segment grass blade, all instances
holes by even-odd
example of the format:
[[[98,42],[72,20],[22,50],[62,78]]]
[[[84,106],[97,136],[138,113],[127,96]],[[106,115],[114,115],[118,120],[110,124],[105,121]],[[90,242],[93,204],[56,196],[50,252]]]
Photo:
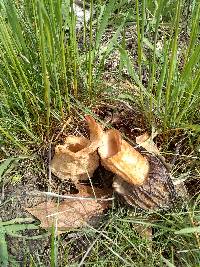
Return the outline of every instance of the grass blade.
[[[8,260],[8,256],[7,243],[5,237],[5,235],[4,230],[3,232],[1,228],[0,231],[0,265],[3,267],[7,267],[9,263]]]

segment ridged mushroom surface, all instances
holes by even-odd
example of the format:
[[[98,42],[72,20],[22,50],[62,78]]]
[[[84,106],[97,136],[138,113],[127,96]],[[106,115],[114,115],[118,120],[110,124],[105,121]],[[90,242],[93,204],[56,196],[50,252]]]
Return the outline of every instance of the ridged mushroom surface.
[[[115,176],[114,180],[113,185],[114,190],[121,196],[123,201],[124,201],[129,205],[137,207],[143,209],[147,210],[158,209],[165,209],[170,207],[174,202],[177,197],[176,191],[175,189],[169,173],[167,169],[160,159],[154,155],[148,152],[144,148],[139,148],[139,152],[144,156],[145,156],[148,161],[150,165],[150,169],[148,177],[143,184],[139,186],[131,184],[127,182],[119,176]]]

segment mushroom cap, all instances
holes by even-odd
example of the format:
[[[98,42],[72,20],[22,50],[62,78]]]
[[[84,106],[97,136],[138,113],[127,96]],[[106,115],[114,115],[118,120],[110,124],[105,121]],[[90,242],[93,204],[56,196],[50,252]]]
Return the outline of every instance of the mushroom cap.
[[[55,153],[54,157],[51,162],[51,169],[54,174],[58,177],[62,179],[71,179],[75,184],[79,180],[86,180],[90,178],[93,174],[96,169],[99,165],[99,157],[97,153],[97,149],[100,145],[103,134],[103,130],[101,126],[97,124],[93,117],[88,114],[85,118],[88,124],[90,131],[90,140],[84,137],[79,137],[71,135],[66,138],[64,145],[58,145],[55,149]]]

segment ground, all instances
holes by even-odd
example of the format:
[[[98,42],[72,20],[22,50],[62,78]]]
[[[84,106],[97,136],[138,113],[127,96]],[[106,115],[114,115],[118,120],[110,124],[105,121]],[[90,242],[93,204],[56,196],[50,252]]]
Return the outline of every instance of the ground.
[[[17,167],[19,174],[22,174],[22,179],[15,184],[7,183],[3,190],[4,197],[1,206],[1,217],[4,222],[18,217],[23,218],[29,218],[32,216],[25,210],[44,201],[44,197],[38,196],[33,196],[28,193],[35,190],[40,191],[48,191],[49,187],[54,192],[61,194],[72,193],[76,193],[75,185],[67,181],[63,182],[52,174],[50,182],[49,180],[48,170],[49,164],[49,147],[40,149],[32,160],[28,159],[20,162]],[[103,103],[91,109],[97,117],[105,123],[107,127],[111,126],[117,129],[127,137],[130,142],[134,145],[135,141],[135,137],[149,130],[141,111],[138,109],[123,103],[113,103],[107,104]],[[8,235],[7,238],[9,252],[18,263],[30,262],[30,252],[35,262],[41,262],[48,266],[51,252],[50,235],[46,235],[44,230],[39,228],[38,230],[27,230],[22,234],[25,238],[13,237]],[[75,262],[79,261],[87,250],[90,242],[83,232],[79,231],[71,231],[61,236],[62,244],[59,250],[59,254],[58,258],[63,258],[63,252],[67,253],[69,263]],[[54,148],[56,144],[63,143],[63,138],[69,134],[82,135],[88,136],[88,129],[84,120],[76,119],[67,126],[61,134],[62,127],[58,126],[55,130],[54,136],[59,136],[56,140],[52,142],[51,159],[54,154]],[[113,175],[100,166],[92,178],[94,185],[99,187],[106,186],[110,187],[112,182]],[[173,169],[178,168],[180,159],[178,154],[174,157],[170,155],[166,157],[168,162],[175,163]],[[97,229],[106,223],[110,217],[106,214],[99,219],[99,223],[96,225]],[[177,147],[177,139],[175,134],[169,143],[172,151]],[[161,133],[156,139],[158,147],[162,146],[163,135]],[[190,194],[194,194],[193,185],[191,181],[187,183]],[[27,235],[33,238],[33,240],[26,240]],[[180,145],[178,153],[180,154],[183,148]],[[37,238],[38,234],[42,236],[34,241],[34,237]],[[115,211],[118,206],[115,202]],[[188,137],[184,135],[185,141]],[[109,215],[110,211],[105,212]],[[39,221],[35,218],[38,225]],[[66,252],[66,247],[69,250]],[[184,163],[182,159],[182,164]]]

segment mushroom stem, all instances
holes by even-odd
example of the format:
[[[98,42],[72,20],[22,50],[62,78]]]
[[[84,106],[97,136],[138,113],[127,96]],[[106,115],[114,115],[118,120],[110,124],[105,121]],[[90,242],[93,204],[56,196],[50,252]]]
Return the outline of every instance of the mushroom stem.
[[[135,185],[139,186],[143,184],[148,176],[150,167],[148,160],[144,157],[130,145],[126,141],[122,139],[120,132],[116,130],[109,130],[104,133],[101,145],[98,150],[101,160],[103,166],[119,176],[129,183]]]
[[[99,165],[99,157],[97,153],[97,143],[94,144],[87,139],[83,137],[73,136],[68,136],[65,140],[64,145],[57,145],[55,149],[55,153],[54,157],[51,162],[51,167],[52,173],[61,179],[65,180],[66,179],[70,179],[76,183],[80,180],[88,180],[88,178],[92,176],[94,172]]]

